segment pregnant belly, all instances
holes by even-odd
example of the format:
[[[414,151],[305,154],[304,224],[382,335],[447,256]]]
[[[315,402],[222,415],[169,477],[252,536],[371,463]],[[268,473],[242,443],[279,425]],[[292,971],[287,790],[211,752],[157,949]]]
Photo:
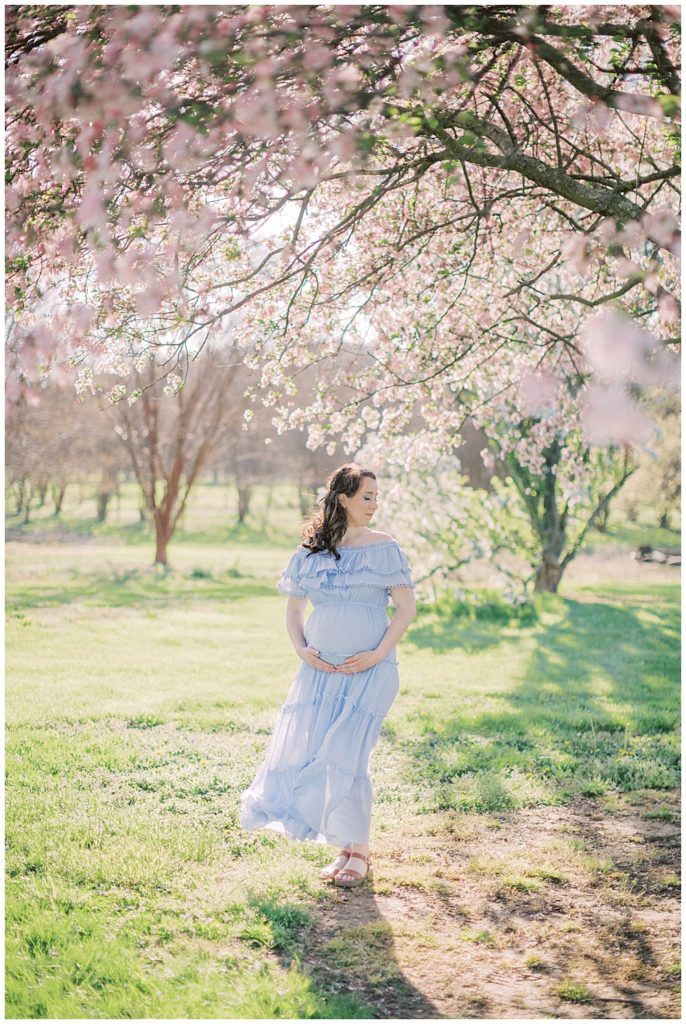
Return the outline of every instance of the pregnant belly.
[[[321,657],[337,664],[349,655],[376,648],[385,634],[389,623],[387,613],[383,608],[348,602],[336,602],[315,607],[305,624],[304,633],[307,644],[320,651]]]

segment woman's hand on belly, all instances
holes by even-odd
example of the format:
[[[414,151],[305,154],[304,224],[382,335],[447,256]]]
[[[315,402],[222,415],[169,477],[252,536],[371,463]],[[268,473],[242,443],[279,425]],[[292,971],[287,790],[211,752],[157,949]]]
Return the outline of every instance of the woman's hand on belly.
[[[322,659],[319,651],[309,646],[299,648],[297,653],[301,659],[312,667],[321,671],[332,672],[336,671],[336,667],[330,663]]]
[[[336,671],[340,673],[350,674],[365,671],[377,664],[381,661],[383,656],[376,650],[367,650],[348,657],[340,664],[336,667]]]

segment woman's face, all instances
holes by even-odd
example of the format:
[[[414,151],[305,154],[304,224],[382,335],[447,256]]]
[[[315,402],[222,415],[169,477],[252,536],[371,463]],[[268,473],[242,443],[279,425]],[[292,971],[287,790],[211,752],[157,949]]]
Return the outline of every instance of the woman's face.
[[[361,526],[368,525],[377,509],[378,497],[378,488],[375,480],[364,476],[355,495],[351,496],[341,496],[341,500],[346,512],[349,526]]]

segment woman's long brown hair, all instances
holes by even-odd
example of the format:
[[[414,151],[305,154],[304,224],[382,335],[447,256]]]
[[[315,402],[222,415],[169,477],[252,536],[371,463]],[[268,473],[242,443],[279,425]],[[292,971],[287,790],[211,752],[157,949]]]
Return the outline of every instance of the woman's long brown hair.
[[[372,471],[361,468],[357,463],[343,465],[334,470],[327,480],[327,492],[316,502],[322,506],[302,529],[303,546],[311,552],[328,551],[338,560],[340,556],[336,547],[344,535],[347,528],[347,519],[345,510],[339,500],[339,495],[355,496],[364,478],[368,477],[376,480],[376,476]]]

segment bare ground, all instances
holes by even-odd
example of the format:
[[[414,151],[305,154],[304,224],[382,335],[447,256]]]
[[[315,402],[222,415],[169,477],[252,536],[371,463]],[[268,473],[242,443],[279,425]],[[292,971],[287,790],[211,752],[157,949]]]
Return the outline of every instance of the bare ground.
[[[600,798],[583,798],[566,807],[538,807],[486,818],[438,815],[413,819],[424,829],[374,843],[374,875],[360,888],[344,892],[330,885],[331,895],[317,911],[317,925],[309,933],[303,954],[303,967],[313,972],[329,991],[356,992],[371,1005],[377,1018],[680,1018],[679,976],[680,934],[678,871],[679,859],[679,795],[648,792]],[[645,816],[656,809],[672,809],[674,822]]]

